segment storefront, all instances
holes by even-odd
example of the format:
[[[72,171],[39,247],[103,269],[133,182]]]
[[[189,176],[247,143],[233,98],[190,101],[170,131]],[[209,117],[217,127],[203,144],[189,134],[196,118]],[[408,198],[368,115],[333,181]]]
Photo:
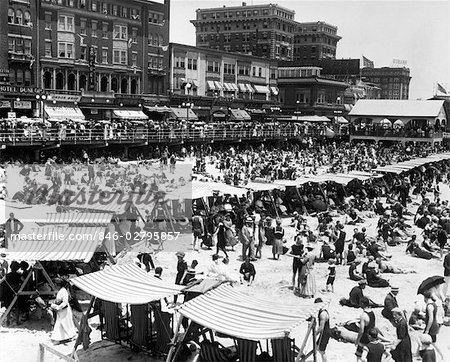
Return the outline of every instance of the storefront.
[[[38,93],[38,89],[34,87],[22,87],[6,85],[0,85],[0,118],[15,118],[26,117],[30,118],[39,116],[39,105],[36,96]]]

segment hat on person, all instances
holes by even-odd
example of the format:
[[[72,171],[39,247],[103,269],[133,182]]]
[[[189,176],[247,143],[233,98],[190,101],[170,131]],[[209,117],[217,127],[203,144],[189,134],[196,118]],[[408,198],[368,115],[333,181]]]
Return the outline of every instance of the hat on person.
[[[395,292],[396,290],[398,292],[399,291],[399,287],[397,286],[391,286],[391,291]]]
[[[377,266],[375,262],[371,262],[367,264],[367,267],[370,268],[376,268]]]
[[[367,285],[367,282],[364,278],[362,281],[361,279],[358,283],[358,285]]]
[[[420,342],[425,345],[430,345],[432,342],[432,337],[428,334],[421,334],[420,337]]]
[[[63,285],[63,280],[61,278],[57,277],[56,276],[53,280],[53,283],[56,285]]]
[[[185,253],[181,251],[178,251],[176,254],[177,257],[185,257]]]
[[[300,214],[296,211],[294,211],[293,214],[293,216],[297,216]]]
[[[4,253],[2,253],[1,252],[0,257],[4,258],[8,256]]]
[[[246,219],[246,223],[253,223],[253,221],[252,217],[247,217]]]
[[[398,307],[396,307],[391,310],[392,314],[396,313],[397,314],[403,314],[402,310]]]

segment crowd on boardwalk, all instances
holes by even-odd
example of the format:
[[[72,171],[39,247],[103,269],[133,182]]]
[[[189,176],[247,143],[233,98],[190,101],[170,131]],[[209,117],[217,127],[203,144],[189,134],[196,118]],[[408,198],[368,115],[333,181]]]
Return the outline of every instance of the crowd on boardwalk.
[[[355,342],[357,360],[380,361],[383,354],[390,354],[395,361],[411,361],[418,350],[424,361],[432,361],[432,355],[441,353],[437,344],[440,328],[445,322],[448,309],[448,285],[450,281],[450,257],[447,239],[450,232],[450,206],[441,193],[440,186],[449,184],[450,162],[442,161],[426,167],[421,167],[400,175],[393,174],[343,186],[331,182],[321,185],[306,183],[295,198],[286,190],[259,191],[249,189],[244,198],[221,194],[220,189],[204,202],[194,202],[192,222],[193,241],[192,249],[201,253],[211,252],[210,265],[202,265],[195,259],[187,261],[185,252],[178,251],[175,284],[187,285],[199,277],[200,273],[223,280],[252,286],[255,280],[266,277],[258,272],[259,264],[265,263],[268,255],[274,264],[282,258],[292,258],[292,292],[299,297],[312,299],[332,295],[337,277],[342,268],[356,285],[348,289],[348,298],[341,300],[342,308],[362,308],[361,316],[357,322],[331,328],[329,312],[325,309],[319,312],[319,350],[325,362],[328,339],[333,338]],[[163,168],[180,159],[191,158],[195,164],[195,178],[243,187],[252,182],[267,184],[281,180],[294,180],[304,176],[325,173],[347,173],[351,171],[371,172],[373,168],[428,155],[438,150],[410,145],[386,147],[363,144],[351,145],[346,143],[321,145],[311,141],[305,144],[290,145],[285,149],[263,147],[214,149],[210,146],[197,148],[182,148],[176,153],[170,153],[168,149],[159,150],[159,162]],[[411,257],[429,260],[441,260],[443,267],[442,279],[433,280],[421,290],[425,301],[414,310],[405,311],[395,298],[403,287],[390,282],[389,274],[414,273],[414,268],[400,268],[392,254],[399,249]],[[2,262],[3,272],[11,283],[22,281],[30,266]],[[397,341],[384,337],[372,308],[382,308],[382,316],[392,324],[396,331]],[[139,256],[136,263],[160,276],[162,270],[148,254]],[[364,295],[365,287],[385,288],[385,300],[371,300]],[[118,159],[94,159],[92,165],[106,172]],[[57,175],[49,176],[64,185],[67,173],[70,182],[70,167],[62,167]],[[229,266],[230,260],[239,255],[241,265],[236,276]],[[327,263],[327,277],[316,275],[317,263]],[[86,184],[98,182],[103,175],[87,174]],[[367,220],[373,220],[377,227],[368,234],[365,227]],[[90,164],[87,152],[79,156],[79,162]],[[5,224],[5,230],[16,223],[14,215]],[[124,177],[118,173],[115,186],[120,188]],[[415,351],[412,346],[414,338],[420,339]],[[149,216],[148,222],[156,221],[157,215]],[[50,159],[45,167],[52,169]],[[141,182],[137,174],[134,181]]]

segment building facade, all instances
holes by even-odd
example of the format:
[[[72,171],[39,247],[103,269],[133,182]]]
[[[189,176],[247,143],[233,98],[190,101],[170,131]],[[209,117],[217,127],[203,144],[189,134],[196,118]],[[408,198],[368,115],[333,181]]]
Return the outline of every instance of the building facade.
[[[381,89],[381,99],[409,99],[409,88],[411,77],[409,68],[391,68],[387,67],[377,68],[366,68],[361,68],[361,76],[363,81],[374,84]]]
[[[349,85],[348,83],[322,77],[321,74],[321,68],[317,67],[279,67],[277,80],[279,91],[279,100],[284,105],[284,109],[298,115],[314,115],[332,117],[343,114],[345,110],[344,103],[344,94]]]
[[[306,61],[310,60],[335,59],[336,55],[337,44],[341,38],[337,33],[338,28],[322,21],[318,21],[316,22],[312,22],[298,23],[294,37],[294,46],[293,59]]]
[[[295,12],[275,4],[261,5],[248,5],[244,2],[242,6],[201,9],[196,10],[196,19],[191,21],[196,30],[196,46],[225,51],[248,54],[271,59],[292,60],[294,37],[297,25],[294,19]]]
[[[102,1],[92,0],[10,0],[5,7],[7,11],[4,16],[7,22],[8,66],[9,79],[0,93],[15,100],[8,111],[15,110],[17,104],[22,111],[16,114],[30,117],[43,115],[45,106],[54,107],[63,106],[87,109],[86,118],[112,118],[108,108],[121,107],[138,107],[145,103],[159,102],[162,98],[168,100],[168,71],[169,57],[168,50],[170,1],[162,3],[140,0],[119,1],[115,0]]]
[[[277,82],[277,61],[253,56],[174,43],[170,43],[170,87],[172,104],[187,104],[194,110],[211,114],[217,109],[246,109],[262,117],[264,112],[270,113],[270,110],[279,106]]]

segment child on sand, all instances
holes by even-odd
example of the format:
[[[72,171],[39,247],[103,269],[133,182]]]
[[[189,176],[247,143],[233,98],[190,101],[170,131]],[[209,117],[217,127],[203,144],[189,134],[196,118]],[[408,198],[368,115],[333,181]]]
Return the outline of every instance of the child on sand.
[[[326,291],[328,292],[330,291],[334,293],[334,283],[336,275],[335,259],[329,259],[328,264],[329,264],[328,271],[329,271],[328,276],[326,283]]]
[[[385,348],[383,344],[379,341],[378,336],[378,332],[376,328],[371,328],[368,332],[369,343],[365,346],[364,346],[362,355],[361,360],[363,362],[381,362],[384,354],[386,354]]]
[[[432,345],[432,339],[430,335],[428,334],[423,334],[420,336],[420,340],[422,344],[422,348],[419,352],[420,355],[422,359],[422,362],[436,362],[436,354],[434,349]]]

